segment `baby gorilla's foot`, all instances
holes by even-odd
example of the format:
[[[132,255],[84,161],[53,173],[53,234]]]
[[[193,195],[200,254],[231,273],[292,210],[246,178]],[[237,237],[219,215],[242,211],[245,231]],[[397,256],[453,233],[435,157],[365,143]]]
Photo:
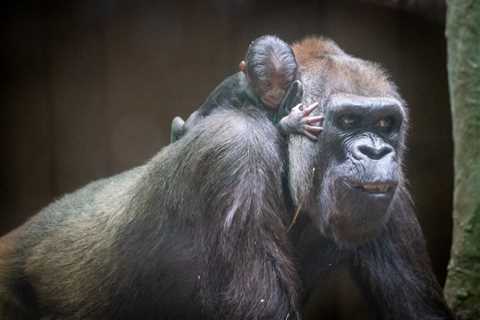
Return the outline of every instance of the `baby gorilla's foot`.
[[[182,118],[177,116],[172,120],[171,129],[171,135],[170,142],[172,143],[178,140],[184,135],[185,131],[185,122]]]

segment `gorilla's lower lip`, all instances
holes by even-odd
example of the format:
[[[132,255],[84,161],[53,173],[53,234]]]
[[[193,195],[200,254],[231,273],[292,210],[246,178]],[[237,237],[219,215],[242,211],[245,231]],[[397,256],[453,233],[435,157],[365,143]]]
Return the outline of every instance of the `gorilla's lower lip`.
[[[398,183],[392,182],[394,181],[376,182],[367,182],[351,181],[346,183],[352,188],[371,194],[387,194],[393,191]]]

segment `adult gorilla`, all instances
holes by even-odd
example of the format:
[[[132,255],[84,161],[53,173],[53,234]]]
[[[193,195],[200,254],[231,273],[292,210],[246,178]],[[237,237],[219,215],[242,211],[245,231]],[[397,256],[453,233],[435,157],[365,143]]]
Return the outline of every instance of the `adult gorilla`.
[[[292,319],[299,316],[297,267],[305,284],[313,284],[325,266],[347,264],[376,308],[378,317],[386,319],[449,319],[450,315],[429,267],[421,232],[410,205],[401,170],[402,154],[406,123],[405,108],[394,87],[376,66],[348,56],[331,42],[318,39],[308,39],[293,47],[301,67],[305,102],[320,101],[326,113],[325,130],[316,144],[302,137],[291,137],[287,154],[281,153],[286,149],[281,136],[261,111],[247,107],[241,110],[220,109],[193,128],[179,141],[165,148],[147,164],[112,178],[95,182],[49,206],[20,228],[3,239],[0,249],[0,314],[6,319],[219,319]],[[303,210],[288,239],[287,228],[294,219],[293,206]],[[291,193],[281,183],[286,176]],[[289,158],[288,175],[282,159]],[[295,257],[289,247],[293,244],[299,256]],[[305,285],[307,295],[311,288]]]
[[[373,307],[379,319],[449,319],[453,318],[443,298],[441,289],[432,272],[421,229],[414,213],[410,196],[406,188],[402,165],[405,137],[407,129],[407,110],[394,85],[377,65],[349,56],[330,40],[310,38],[294,45],[294,52],[301,67],[302,79],[305,87],[304,102],[319,101],[325,113],[324,131],[320,136],[317,144],[298,136],[290,138],[289,147],[289,179],[294,206],[303,210],[291,237],[299,257],[299,270],[306,295],[331,275],[333,270],[346,267]]]

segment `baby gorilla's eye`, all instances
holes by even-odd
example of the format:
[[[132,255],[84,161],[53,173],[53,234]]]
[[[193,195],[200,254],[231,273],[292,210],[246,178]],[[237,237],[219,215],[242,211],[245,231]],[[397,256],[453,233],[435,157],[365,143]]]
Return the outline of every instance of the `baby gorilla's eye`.
[[[264,82],[262,87],[264,91],[268,91],[272,89],[272,84],[269,82]]]

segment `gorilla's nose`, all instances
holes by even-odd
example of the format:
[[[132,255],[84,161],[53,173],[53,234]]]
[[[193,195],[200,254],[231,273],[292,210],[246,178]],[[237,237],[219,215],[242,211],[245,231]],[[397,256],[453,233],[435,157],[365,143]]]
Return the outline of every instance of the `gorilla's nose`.
[[[359,159],[364,159],[379,160],[383,158],[393,152],[393,148],[389,145],[384,143],[371,144],[365,143],[360,143],[355,146],[353,152],[355,158]]]

